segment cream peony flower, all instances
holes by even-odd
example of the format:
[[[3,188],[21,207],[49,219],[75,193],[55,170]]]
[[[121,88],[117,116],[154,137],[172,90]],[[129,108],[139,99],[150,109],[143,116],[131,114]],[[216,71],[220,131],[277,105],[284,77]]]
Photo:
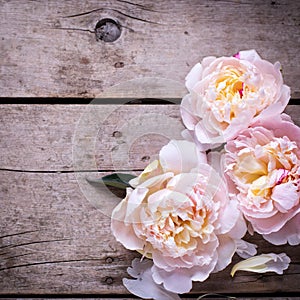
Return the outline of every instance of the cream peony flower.
[[[186,78],[186,86],[190,92],[182,99],[181,109],[181,113],[183,121],[187,129],[182,135],[187,139],[193,139],[198,142],[200,149],[205,150],[215,147],[237,136],[240,131],[246,128],[255,121],[279,114],[285,109],[290,97],[290,89],[283,82],[279,63],[272,64],[268,61],[262,60],[255,50],[250,50],[246,51],[242,51],[233,57],[205,57],[202,62],[195,65]]]
[[[263,120],[256,123],[250,128],[242,132],[236,139],[229,142],[225,145],[226,153],[224,159],[226,171],[230,178],[237,188],[237,198],[239,202],[239,206],[245,217],[251,224],[252,228],[270,242],[277,245],[288,243],[291,245],[298,245],[300,242],[300,175],[300,128],[293,124],[287,115],[283,115]]]
[[[155,283],[174,293],[186,293],[192,288],[192,281],[203,281],[208,278],[209,274],[223,269],[229,264],[237,248],[237,243],[244,235],[247,230],[235,200],[229,200],[226,185],[213,168],[207,164],[205,154],[199,152],[195,144],[187,141],[171,141],[168,145],[164,146],[160,152],[158,160],[149,165],[141,175],[130,182],[135,189],[127,188],[127,195],[113,211],[111,227],[116,239],[129,249],[141,252],[144,256],[153,259],[152,276]]]

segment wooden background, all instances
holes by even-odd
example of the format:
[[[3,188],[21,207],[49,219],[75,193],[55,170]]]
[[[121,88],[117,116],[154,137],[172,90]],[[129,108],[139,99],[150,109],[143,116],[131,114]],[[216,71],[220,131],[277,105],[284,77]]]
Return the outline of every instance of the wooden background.
[[[127,298],[132,297],[122,285],[121,279],[127,276],[126,269],[137,254],[126,250],[116,242],[110,232],[110,212],[118,200],[107,189],[97,189],[88,184],[86,180],[100,177],[115,171],[138,173],[156,156],[160,148],[171,138],[180,138],[181,120],[177,103],[185,92],[184,78],[194,64],[207,55],[228,56],[245,49],[256,49],[262,57],[272,62],[281,61],[285,83],[291,87],[292,101],[286,111],[300,126],[298,99],[300,95],[300,62],[299,43],[300,1],[148,1],[144,0],[88,1],[32,1],[0,0],[0,63],[1,68],[0,87],[1,93],[0,118],[0,296],[29,297],[33,296]],[[205,293],[221,293],[245,299],[257,297],[291,299],[299,294],[300,266],[299,247],[274,247],[255,236],[249,239],[260,244],[260,252],[286,252],[293,261],[283,277],[269,272],[263,275],[240,272],[233,279],[229,277],[230,268],[213,275],[203,283],[196,283],[190,297],[194,298]],[[113,44],[97,40],[94,32],[96,23],[103,18],[111,18],[121,24],[121,36]],[[124,103],[130,100],[146,98],[165,99],[170,104],[162,105],[160,101],[147,100],[156,105],[136,104],[143,101],[136,101],[131,105],[116,105],[111,103]],[[99,105],[88,105],[97,96]]]

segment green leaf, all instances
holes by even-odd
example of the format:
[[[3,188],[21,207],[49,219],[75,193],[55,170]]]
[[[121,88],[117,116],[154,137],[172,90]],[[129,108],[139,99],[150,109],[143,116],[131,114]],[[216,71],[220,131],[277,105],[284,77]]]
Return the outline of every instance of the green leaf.
[[[130,174],[118,173],[114,173],[103,177],[99,179],[88,179],[87,177],[87,181],[92,185],[96,186],[100,184],[104,184],[109,187],[112,187],[125,190],[127,187],[131,187],[129,183],[130,180],[136,177],[136,176]]]

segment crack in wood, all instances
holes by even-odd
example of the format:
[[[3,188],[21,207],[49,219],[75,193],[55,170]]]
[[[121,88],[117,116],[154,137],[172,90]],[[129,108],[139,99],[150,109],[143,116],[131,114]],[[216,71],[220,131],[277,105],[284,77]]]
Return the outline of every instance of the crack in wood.
[[[73,239],[67,238],[66,239],[62,239],[48,240],[37,241],[25,243],[13,245],[10,245],[0,246],[0,250],[7,248],[9,248],[9,249],[18,247],[31,245],[34,244],[49,243],[54,242],[69,241]]]
[[[5,271],[10,269],[14,269],[23,267],[27,267],[39,265],[54,264],[66,263],[79,262],[96,261],[102,262],[104,260],[101,258],[92,258],[90,259],[77,259],[65,260],[49,261],[32,263],[22,264],[8,267],[4,268],[0,268],[0,271]]]
[[[16,258],[26,256],[34,254],[32,253],[27,253],[23,254],[13,256],[0,258],[3,260],[7,260]],[[2,254],[0,253],[0,255],[4,255]]]
[[[152,12],[157,12],[161,13],[161,11],[154,10],[147,7],[143,5],[134,3],[129,1],[121,0],[116,0],[121,3],[125,3],[131,5],[132,5],[141,9]]]
[[[20,235],[22,235],[24,234],[37,232],[40,230],[29,230],[31,231],[26,231],[17,233],[4,235],[0,236],[0,239],[7,238],[5,237],[10,237]]]
[[[138,17],[132,16],[124,13],[119,10],[110,8],[99,8],[97,9],[91,10],[89,11],[76,14],[64,16],[61,18],[73,18],[82,16],[90,14],[96,12],[105,10],[114,12],[123,16],[139,21],[146,23],[148,23],[158,25],[168,25],[166,24],[160,23],[148,20],[143,19]]]
[[[96,32],[88,29],[74,28],[58,27],[54,27],[56,28],[51,28],[49,29],[59,30],[63,30],[78,31],[87,32],[91,33],[95,33]]]

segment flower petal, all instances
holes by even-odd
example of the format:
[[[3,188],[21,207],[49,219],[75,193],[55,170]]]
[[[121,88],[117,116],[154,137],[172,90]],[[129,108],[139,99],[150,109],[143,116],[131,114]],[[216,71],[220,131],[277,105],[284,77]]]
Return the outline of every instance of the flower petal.
[[[154,161],[150,163],[138,177],[134,178],[131,180],[129,182],[130,185],[135,188],[136,187],[140,184],[145,181],[149,178],[156,176],[162,173],[161,167],[159,162],[158,160],[154,160]]]
[[[236,253],[242,258],[246,259],[251,257],[257,254],[257,249],[256,251],[257,245],[255,244],[253,244],[245,241],[241,239],[236,241],[237,248]]]
[[[201,163],[206,163],[206,155],[198,150],[194,143],[182,140],[171,140],[167,145],[162,148],[159,154],[159,159],[164,172],[172,171],[176,174],[181,173],[187,173],[198,166],[200,162]]]
[[[188,90],[192,90],[192,89],[194,86],[201,78],[202,73],[203,69],[202,65],[199,63],[197,63],[190,71],[186,77],[185,79],[186,81],[186,83],[185,83]]]
[[[132,189],[128,188],[126,198],[121,201],[118,205],[112,212],[111,225],[111,230],[116,239],[124,245],[127,249],[134,250],[143,249],[144,244],[143,240],[139,239],[136,235],[131,225],[129,225],[124,221],[132,216],[129,216],[135,212],[135,208],[141,203],[144,197],[147,192],[147,189],[141,189],[132,191]],[[136,199],[134,204],[132,200],[130,204],[128,203],[130,198]],[[135,194],[136,197],[131,196]]]
[[[267,241],[275,245],[282,245],[288,243],[293,246],[298,245],[300,244],[300,215],[299,213],[294,217],[288,221],[284,227],[278,231],[270,234],[264,235],[263,236]]]
[[[222,270],[226,268],[231,262],[233,256],[236,250],[236,245],[234,240],[224,235],[225,236],[220,235],[219,238],[219,245],[217,249],[218,256],[218,260],[214,270],[214,272],[217,272]]]
[[[284,183],[277,185],[273,188],[272,195],[272,199],[276,202],[275,205],[277,207],[279,211],[284,212],[286,212],[295,206],[299,201],[298,188],[292,183],[294,182],[286,182],[288,183]]]
[[[278,254],[270,253],[268,254],[263,254],[249,258],[238,263],[233,266],[231,273],[232,278],[236,272],[240,270],[245,271],[255,272],[257,273],[274,272],[278,274],[283,274],[283,270],[287,269],[291,260],[290,259],[285,253]]]
[[[123,283],[126,288],[133,294],[144,299],[170,300],[180,300],[179,296],[169,291],[165,290],[161,284],[160,285],[155,283],[152,277],[152,273],[151,268],[153,264],[151,260],[145,260],[141,261],[136,258],[132,261],[132,267],[128,269],[128,274],[137,279],[131,279],[123,278]]]

